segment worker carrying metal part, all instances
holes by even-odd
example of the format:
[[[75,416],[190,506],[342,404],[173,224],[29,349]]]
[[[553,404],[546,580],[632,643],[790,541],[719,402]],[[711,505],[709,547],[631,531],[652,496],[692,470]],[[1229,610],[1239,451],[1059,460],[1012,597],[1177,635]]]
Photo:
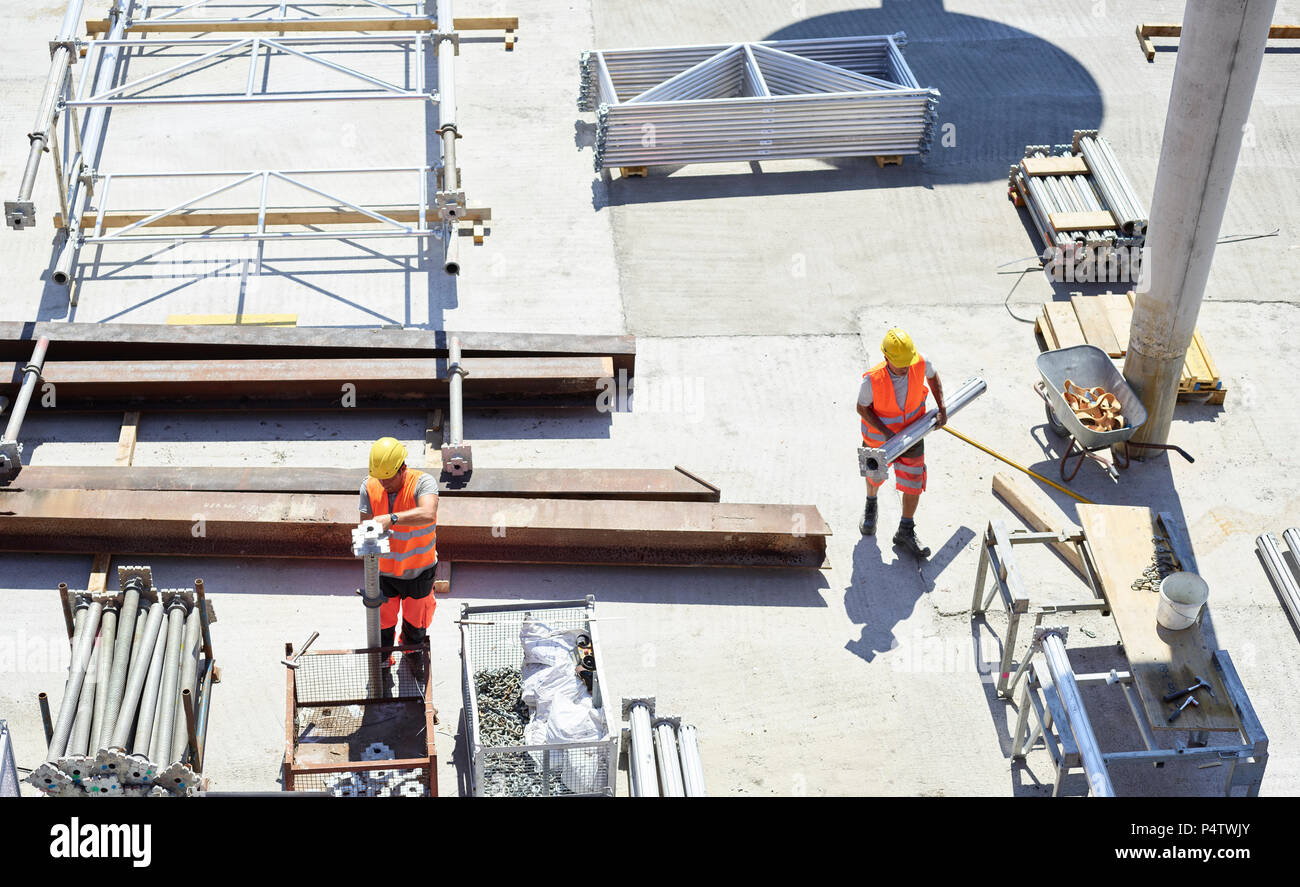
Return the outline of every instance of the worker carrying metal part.
[[[424,642],[436,605],[433,590],[436,565],[436,526],[438,503],[437,479],[426,473],[406,466],[406,446],[391,437],[383,437],[372,445],[369,458],[369,473],[360,490],[360,513],[362,521],[374,519],[388,532],[389,553],[379,558],[380,586],[385,599],[380,611],[381,646],[392,646],[400,611],[402,622],[400,645],[415,645]]]
[[[924,414],[927,395],[932,387],[938,412],[936,429],[948,421],[942,385],[934,366],[918,352],[910,336],[902,329],[894,328],[887,332],[880,348],[886,359],[863,374],[857,405],[864,447],[881,448],[888,439]],[[918,442],[894,462],[896,488],[902,495],[902,518],[893,539],[895,545],[922,559],[930,556],[930,549],[922,545],[915,532],[914,519],[920,496],[927,486],[923,440]],[[866,477],[866,502],[860,530],[863,535],[874,535],[878,516],[877,494],[885,479]]]

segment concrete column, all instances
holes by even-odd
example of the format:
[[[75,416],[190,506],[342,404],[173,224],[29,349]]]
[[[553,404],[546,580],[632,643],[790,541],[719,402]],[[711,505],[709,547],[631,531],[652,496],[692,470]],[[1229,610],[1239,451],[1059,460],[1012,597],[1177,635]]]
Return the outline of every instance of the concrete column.
[[[1124,373],[1149,413],[1148,421],[1133,438],[1136,442],[1165,443],[1168,438],[1185,353],[1192,339],[1260,67],[1276,0],[1192,0],[1186,4],[1147,235],[1145,265],[1141,273],[1150,290],[1137,294]]]

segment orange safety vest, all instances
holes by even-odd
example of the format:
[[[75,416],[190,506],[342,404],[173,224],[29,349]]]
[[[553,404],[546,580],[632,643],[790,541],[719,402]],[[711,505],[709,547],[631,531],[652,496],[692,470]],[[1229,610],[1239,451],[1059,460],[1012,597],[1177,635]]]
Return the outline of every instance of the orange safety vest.
[[[862,376],[865,381],[869,376],[872,384],[872,407],[881,421],[891,432],[896,433],[921,416],[929,390],[925,380],[927,363],[923,357],[908,369],[908,383],[906,401],[902,406],[898,405],[891,373],[883,360]],[[882,447],[886,439],[864,421],[860,422],[865,447]]]
[[[402,579],[413,578],[433,566],[437,562],[436,543],[436,521],[421,525],[399,524],[392,529],[389,536],[390,554],[379,558],[380,574]],[[415,508],[417,504],[414,493],[417,483],[424,472],[408,468],[403,486],[395,498],[392,512],[403,511]],[[389,513],[388,494],[379,480],[369,476],[366,481],[372,516]]]

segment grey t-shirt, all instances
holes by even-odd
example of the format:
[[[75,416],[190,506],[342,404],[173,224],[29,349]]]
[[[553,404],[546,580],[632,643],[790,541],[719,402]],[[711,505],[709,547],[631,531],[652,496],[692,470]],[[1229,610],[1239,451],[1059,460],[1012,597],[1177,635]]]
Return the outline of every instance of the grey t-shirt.
[[[426,471],[417,481],[414,493],[415,498],[418,504],[419,498],[425,495],[438,495],[438,485],[436,479]],[[360,513],[367,518],[372,517],[369,495],[366,486],[366,481],[363,481],[360,490]],[[388,497],[388,507],[391,514],[397,495],[390,493]]]
[[[896,400],[900,407],[905,404],[908,391],[908,382],[909,374],[895,375],[891,374],[891,380],[893,384]],[[873,391],[870,376],[862,380],[858,397],[858,404],[869,407],[873,401]],[[936,372],[933,363],[922,357],[925,364],[925,379],[934,379]]]

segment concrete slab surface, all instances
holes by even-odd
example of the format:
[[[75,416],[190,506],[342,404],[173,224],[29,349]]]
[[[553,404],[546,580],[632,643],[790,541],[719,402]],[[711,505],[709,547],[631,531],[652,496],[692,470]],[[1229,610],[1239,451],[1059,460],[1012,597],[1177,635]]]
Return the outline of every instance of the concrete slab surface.
[[[900,506],[892,488],[882,498],[880,536],[859,536],[863,483],[857,472],[855,392],[888,326],[906,327],[950,389],[978,374],[990,389],[951,425],[1053,479],[1060,450],[1035,393],[1033,317],[1042,301],[1108,287],[1054,282],[1028,268],[1041,247],[1024,214],[1006,200],[1006,174],[1026,144],[1069,142],[1073,129],[1100,128],[1149,202],[1177,52],[1163,50],[1148,64],[1135,44],[1138,21],[1179,21],[1182,4],[1159,0],[1136,12],[1109,0],[1038,4],[998,0],[662,2],[655,7],[597,0],[524,8],[486,0],[464,14],[521,16],[518,48],[465,40],[457,63],[461,165],[470,203],[494,209],[487,244],[462,248],[462,277],[447,279],[430,247],[405,240],[327,241],[233,249],[116,247],[84,251],[76,306],[49,279],[55,243],[53,177],[41,170],[37,230],[0,232],[0,319],[163,323],[170,314],[297,313],[299,325],[402,325],[443,329],[636,334],[639,354],[632,407],[607,414],[470,412],[464,425],[478,463],[514,467],[684,467],[722,488],[724,501],[815,504],[833,528],[824,572],[459,566],[431,626],[442,795],[456,795],[466,769],[457,616],[461,604],[597,597],[608,682],[616,695],[656,695],[659,711],[697,725],[711,795],[1050,795],[1053,768],[1041,748],[1013,767],[1008,755],[1015,712],[992,693],[1002,616],[973,624],[968,613],[981,533],[991,518],[1019,524],[989,490],[1001,463],[942,433],[928,441],[929,481],[916,526],[935,554],[921,566],[889,545]],[[1263,794],[1300,794],[1300,706],[1290,680],[1300,667],[1300,642],[1254,554],[1254,536],[1300,524],[1300,477],[1289,444],[1300,432],[1294,401],[1297,231],[1299,55],[1279,46],[1265,60],[1199,325],[1228,388],[1226,406],[1180,405],[1171,439],[1195,456],[1136,463],[1117,483],[1085,464],[1072,486],[1096,502],[1149,506],[1183,514],[1211,592],[1207,629],[1219,647],[1229,650],[1271,741]],[[586,49],[899,32],[917,79],[940,90],[939,127],[952,135],[922,162],[879,168],[869,159],[657,167],[631,180],[591,172],[593,115],[576,112],[579,53]],[[285,560],[150,560],[158,585],[181,588],[202,576],[217,612],[212,641],[224,677],[214,696],[207,766],[214,790],[275,790],[283,747],[283,644],[320,631],[320,650],[364,644],[360,565]],[[104,162],[119,170],[424,164],[430,159],[433,110],[391,103],[276,106],[251,112],[219,106],[170,116],[141,108],[113,114]],[[136,465],[361,466],[371,439],[390,434],[421,448],[422,413],[144,414]],[[59,701],[68,655],[56,584],[84,587],[92,558],[26,555],[0,558],[0,717],[8,719],[20,767],[39,764],[44,747],[35,694]],[[0,194],[15,192],[62,4],[0,1],[10,27],[0,65]],[[30,465],[110,464],[116,451],[116,417],[36,415],[22,429]],[[1112,768],[1119,794],[1171,796],[1220,792],[1225,768]],[[1081,673],[1120,665],[1111,621],[1070,615],[1072,656]],[[1141,746],[1122,697],[1113,687],[1084,689],[1104,749]],[[1052,555],[1017,549],[1034,601],[1076,596],[1082,587]],[[1300,2],[1281,0],[1275,21],[1300,19]],[[290,67],[279,82],[311,86],[308,74]],[[380,59],[389,75],[402,77],[409,60]],[[1073,501],[1048,489],[1068,515]],[[1087,790],[1078,774],[1064,791]]]

